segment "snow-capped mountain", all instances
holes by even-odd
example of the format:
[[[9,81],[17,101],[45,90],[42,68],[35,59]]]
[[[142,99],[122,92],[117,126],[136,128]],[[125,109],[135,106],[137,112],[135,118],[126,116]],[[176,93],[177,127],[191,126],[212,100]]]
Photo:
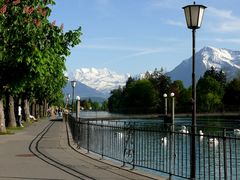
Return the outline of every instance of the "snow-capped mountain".
[[[240,51],[233,51],[228,49],[220,48],[209,47],[205,47],[199,51],[195,54],[195,59],[196,77],[197,81],[205,72],[205,71],[213,67],[217,70],[223,70],[224,73],[226,73],[227,79],[232,79],[240,69]],[[189,57],[191,58],[185,60],[174,69],[170,72],[166,74],[171,77],[172,80],[182,80],[185,86],[185,87],[189,87],[191,85],[192,81],[192,57]]]
[[[96,100],[96,98],[98,102],[103,102],[107,97],[106,95],[97,90],[90,87],[78,81],[74,90],[74,94],[75,94],[74,98],[76,98],[76,96],[80,96],[81,98],[81,100],[88,99]],[[72,88],[71,83],[69,80],[68,82],[64,88],[63,89],[63,94],[70,94],[68,95],[72,96]],[[69,98],[72,99],[72,97]]]
[[[106,68],[101,69],[91,68],[79,68],[81,69],[76,69],[74,72],[70,72],[69,74],[69,78],[72,79],[79,81],[84,84],[99,91],[106,93],[108,93],[112,90],[117,88],[120,86],[124,86],[127,80],[130,75],[128,74],[122,75],[124,74],[118,74],[115,72],[111,71]]]

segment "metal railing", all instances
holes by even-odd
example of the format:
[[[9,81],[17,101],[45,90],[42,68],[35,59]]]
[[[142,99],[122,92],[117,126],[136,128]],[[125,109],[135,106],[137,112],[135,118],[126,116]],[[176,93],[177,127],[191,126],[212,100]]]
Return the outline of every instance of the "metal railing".
[[[148,123],[145,121],[100,121],[75,121],[74,117],[69,117],[69,124],[74,141],[78,146],[92,152],[99,154],[103,157],[107,157],[121,162],[125,165],[131,165],[133,168],[140,167],[168,174],[170,177],[174,176],[182,178],[190,179],[191,167],[190,163],[191,153],[191,140],[192,136],[191,131],[191,127],[170,126],[157,123]],[[209,127],[197,127],[196,142],[196,179],[239,179],[240,159],[240,132],[236,131],[234,133],[233,129]],[[199,133],[201,129],[205,134]]]

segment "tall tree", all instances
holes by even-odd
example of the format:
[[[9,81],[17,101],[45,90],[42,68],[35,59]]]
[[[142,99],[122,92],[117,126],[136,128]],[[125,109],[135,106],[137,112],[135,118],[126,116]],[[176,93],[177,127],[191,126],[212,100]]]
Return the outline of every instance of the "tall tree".
[[[223,99],[224,104],[228,106],[232,106],[236,107],[240,105],[240,79],[234,79],[228,83],[226,87],[225,93]]]
[[[213,112],[217,110],[221,107],[222,103],[222,99],[224,94],[224,86],[218,81],[212,77],[209,76],[205,76],[205,77],[199,79],[199,80],[197,84],[197,101],[198,109],[201,111],[209,112]]]
[[[157,108],[158,102],[158,93],[155,89],[152,83],[147,79],[142,79],[131,83],[126,89],[127,95],[126,100],[127,98],[127,103],[126,105],[128,109],[135,109],[136,112],[149,112],[153,111]]]
[[[70,31],[66,33],[63,32],[63,26],[59,27],[55,26],[55,23],[50,23],[48,19],[51,12],[49,5],[53,5],[55,4],[54,0],[6,0],[0,2],[0,60],[1,69],[0,74],[0,96],[1,98],[6,88],[11,88],[15,91],[17,90],[21,92],[26,88],[28,90],[33,90],[32,86],[33,84],[38,85],[44,83],[34,83],[34,79],[37,78],[42,82],[48,80],[49,77],[55,75],[54,71],[58,72],[57,80],[62,79],[65,68],[65,63],[66,56],[70,54],[70,47],[74,46],[80,42],[80,29],[74,31]],[[50,82],[54,82],[53,76]],[[51,91],[51,95],[57,91]],[[53,84],[53,86],[60,83],[58,82]],[[56,66],[50,63],[56,63]],[[9,74],[9,71],[15,72]],[[33,82],[30,86],[29,82]],[[59,88],[60,84],[56,87]],[[3,113],[3,109],[0,113]]]

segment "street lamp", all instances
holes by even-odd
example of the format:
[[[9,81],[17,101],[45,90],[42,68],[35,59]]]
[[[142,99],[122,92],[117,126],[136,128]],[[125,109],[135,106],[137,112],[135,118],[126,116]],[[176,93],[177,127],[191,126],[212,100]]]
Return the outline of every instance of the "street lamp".
[[[68,110],[68,105],[70,97],[70,96],[69,92],[66,96],[66,110]]]
[[[165,113],[164,114],[166,119],[167,115],[167,94],[165,93],[164,92],[163,96],[165,100]]]
[[[73,80],[71,81],[72,89],[72,111],[73,113],[74,103],[74,89],[76,85],[77,81]]]
[[[172,99],[172,108],[171,117],[172,131],[176,130],[175,129],[174,124],[175,126],[175,116],[174,118],[175,114],[175,104],[174,99],[175,101],[174,96],[176,95],[172,92],[170,95]]]
[[[79,121],[80,115],[80,96],[76,96],[76,121]]]
[[[195,35],[196,29],[200,29],[204,12],[204,11],[206,7],[202,5],[197,5],[194,1],[193,5],[190,5],[183,7],[185,15],[187,26],[190,29],[192,29],[192,142],[191,161],[191,178],[194,179],[195,179],[196,175],[196,144],[195,140],[196,128],[196,88],[195,69]]]

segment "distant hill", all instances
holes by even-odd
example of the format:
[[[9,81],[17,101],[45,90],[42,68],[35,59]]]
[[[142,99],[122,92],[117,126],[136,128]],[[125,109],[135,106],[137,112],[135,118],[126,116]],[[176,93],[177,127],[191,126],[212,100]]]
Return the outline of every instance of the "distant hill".
[[[217,70],[221,70],[221,69],[226,73],[227,79],[231,79],[236,76],[237,72],[239,72],[240,70],[240,51],[233,51],[228,49],[209,47],[204,47],[204,48],[197,52],[195,56],[196,60],[196,79],[198,80],[205,72],[207,70],[213,67]],[[189,87],[192,83],[192,57],[189,57],[191,58],[185,60],[174,69],[166,75],[170,76],[172,80],[182,80],[183,82],[185,87]]]
[[[96,89],[90,87],[78,81],[74,90],[74,95],[76,99],[76,96],[80,96],[82,100],[83,99],[89,99],[89,98],[94,101],[101,102],[102,102],[107,99],[107,96],[101,92],[96,90]],[[71,97],[72,95],[72,88],[70,80],[64,88],[63,87],[63,92],[65,95],[69,93]],[[72,97],[69,98],[72,99]]]

